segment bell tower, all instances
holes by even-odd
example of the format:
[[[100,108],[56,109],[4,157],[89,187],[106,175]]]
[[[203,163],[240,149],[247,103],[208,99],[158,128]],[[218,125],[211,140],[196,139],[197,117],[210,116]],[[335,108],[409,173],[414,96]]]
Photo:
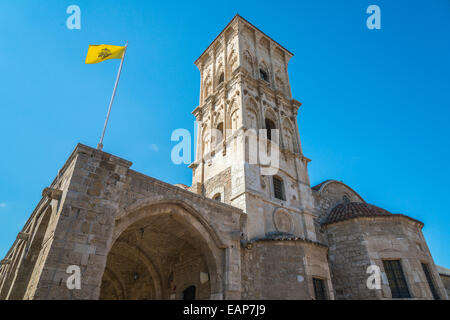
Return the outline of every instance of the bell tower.
[[[196,159],[191,165],[193,172],[192,190],[205,196],[242,209],[247,214],[246,239],[263,238],[273,234],[288,234],[311,240],[316,240],[314,221],[314,206],[307,169],[310,160],[303,155],[300,140],[297,121],[297,113],[301,103],[292,98],[288,72],[288,63],[293,54],[288,51],[257,28],[237,14],[225,28],[195,62],[200,72],[200,98],[199,105],[193,112],[197,122],[197,142]],[[268,149],[270,161],[262,161],[261,156],[262,149]]]

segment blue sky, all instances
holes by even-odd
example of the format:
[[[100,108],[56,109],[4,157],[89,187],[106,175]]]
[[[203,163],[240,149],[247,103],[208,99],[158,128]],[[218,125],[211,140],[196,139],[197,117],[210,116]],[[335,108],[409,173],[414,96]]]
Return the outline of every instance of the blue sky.
[[[200,74],[193,63],[237,12],[296,55],[288,65],[293,97],[303,103],[298,118],[304,154],[312,160],[309,170],[312,186],[326,179],[341,180],[359,192],[365,200],[395,213],[403,213],[426,223],[423,231],[437,264],[450,267],[450,216],[447,202],[449,198],[450,114],[450,2],[446,0],[420,1],[276,1],[202,1],[197,2],[141,1],[28,1],[2,0],[0,4],[0,151],[0,257],[4,256],[40,198],[42,189],[49,185],[75,146],[79,142],[95,147],[100,136],[119,61],[113,60],[93,65],[84,65],[88,44],[105,44],[122,45],[128,39],[129,47],[103,150],[133,161],[133,169],[171,183],[191,184],[191,171],[184,165],[174,165],[170,159],[172,130],[179,128],[194,129],[192,111],[198,104]],[[66,8],[73,3],[81,7],[81,30],[68,30]],[[381,30],[368,30],[366,8],[374,3],[381,8]]]

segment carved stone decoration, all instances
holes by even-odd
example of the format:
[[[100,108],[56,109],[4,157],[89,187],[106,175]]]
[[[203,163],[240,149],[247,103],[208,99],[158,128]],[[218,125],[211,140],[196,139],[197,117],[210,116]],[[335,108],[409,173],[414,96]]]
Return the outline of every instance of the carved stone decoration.
[[[283,209],[279,209],[274,212],[273,217],[274,225],[277,231],[282,232],[289,233],[293,233],[293,223],[292,219],[290,215],[286,210]]]
[[[28,233],[23,232],[19,232],[17,236],[17,239],[20,240],[28,241],[28,240],[30,236],[30,234]]]
[[[47,197],[54,200],[60,200],[62,196],[62,190],[55,189],[48,187],[43,189],[42,195],[43,197]]]

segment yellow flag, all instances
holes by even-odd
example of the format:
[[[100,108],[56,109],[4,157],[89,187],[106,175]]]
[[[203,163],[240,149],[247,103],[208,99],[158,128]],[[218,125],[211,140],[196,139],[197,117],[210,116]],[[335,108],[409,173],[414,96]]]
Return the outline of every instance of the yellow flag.
[[[122,59],[126,46],[119,46],[107,45],[101,44],[103,45],[90,45],[88,51],[85,63],[88,64],[93,64],[101,62],[106,60],[113,59]]]

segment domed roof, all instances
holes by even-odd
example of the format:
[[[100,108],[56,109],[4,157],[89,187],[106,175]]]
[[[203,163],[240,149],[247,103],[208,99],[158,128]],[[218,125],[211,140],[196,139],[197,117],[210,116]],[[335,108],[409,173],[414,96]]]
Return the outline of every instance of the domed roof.
[[[357,217],[363,217],[386,216],[392,216],[392,214],[386,210],[371,204],[358,202],[349,202],[347,203],[339,204],[333,208],[326,219],[325,218],[324,224],[328,224],[340,221],[351,219]]]

